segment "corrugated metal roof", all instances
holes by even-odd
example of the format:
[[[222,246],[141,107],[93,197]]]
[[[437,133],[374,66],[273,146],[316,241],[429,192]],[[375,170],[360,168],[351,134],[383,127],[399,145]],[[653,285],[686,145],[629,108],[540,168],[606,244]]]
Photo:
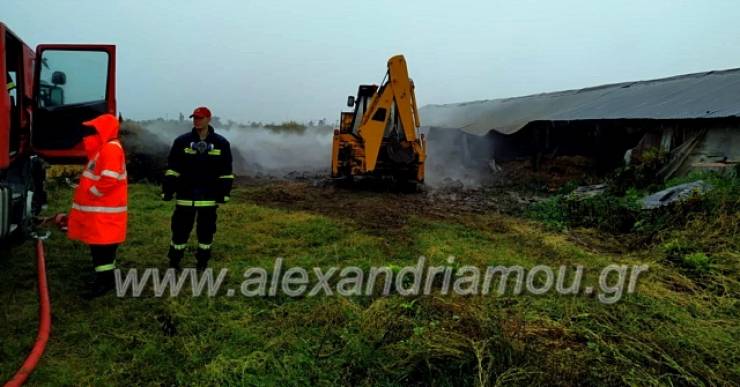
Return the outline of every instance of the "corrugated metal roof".
[[[605,119],[675,119],[740,117],[740,68],[691,74],[653,80],[621,83],[520,97],[441,105],[426,105],[419,110],[423,126],[460,129],[471,134],[483,135],[492,130],[505,134],[515,133],[532,121],[563,121]]]

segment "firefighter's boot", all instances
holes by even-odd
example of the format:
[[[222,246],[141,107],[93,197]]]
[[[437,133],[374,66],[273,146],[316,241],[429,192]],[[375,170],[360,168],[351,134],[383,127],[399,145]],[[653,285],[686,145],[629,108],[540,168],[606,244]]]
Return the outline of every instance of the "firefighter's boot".
[[[211,257],[211,251],[210,246],[203,248],[203,246],[199,246],[196,252],[196,270],[205,270]]]
[[[104,295],[115,288],[115,279],[113,270],[107,270],[109,271],[100,272],[96,273],[95,279],[90,285],[86,292],[82,294],[82,297],[87,300],[91,300]]]
[[[169,267],[179,270],[182,269],[180,265],[184,255],[185,249],[185,245],[174,245],[174,244],[169,247],[168,255],[169,261]]]

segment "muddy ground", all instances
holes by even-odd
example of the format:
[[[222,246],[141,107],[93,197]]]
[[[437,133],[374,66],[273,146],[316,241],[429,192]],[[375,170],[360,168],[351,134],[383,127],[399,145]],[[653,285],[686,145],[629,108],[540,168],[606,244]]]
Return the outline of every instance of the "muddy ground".
[[[269,179],[238,179],[237,185],[247,188],[244,199],[263,205],[280,208],[313,212],[333,217],[361,219],[371,228],[392,228],[404,224],[406,219],[413,215],[443,219],[453,218],[466,214],[498,213],[517,214],[525,210],[528,204],[542,199],[542,196],[489,187],[468,189],[454,187],[446,188],[422,187],[419,192],[406,192],[382,185],[375,185],[370,187],[366,184],[358,187],[332,182],[327,179],[299,180]]]
[[[599,181],[597,176],[581,174],[582,170],[572,168],[569,175],[553,173],[546,164],[540,172],[531,171],[526,162],[508,165],[509,175],[501,175],[496,183],[483,186],[467,187],[455,180],[449,180],[438,186],[424,185],[415,193],[401,191],[392,185],[370,181],[350,185],[334,181],[320,174],[294,174],[279,178],[266,176],[237,178],[234,196],[236,200],[252,202],[258,205],[293,211],[304,211],[342,220],[349,219],[366,232],[393,240],[404,240],[405,229],[413,216],[451,223],[467,224],[472,227],[493,227],[504,231],[509,223],[527,219],[527,212],[533,204],[545,200],[560,190],[567,183],[575,180],[589,182]],[[581,229],[562,230],[567,239],[593,252],[616,253],[625,251],[632,242],[627,235],[610,235],[591,229]],[[562,161],[556,168],[564,169]]]
[[[497,172],[489,172],[489,178],[484,182],[467,186],[458,179],[445,178],[440,183],[419,185],[415,192],[409,192],[390,183],[369,179],[348,183],[330,179],[324,171],[289,172],[279,177],[259,174],[237,178],[236,185],[250,188],[250,199],[263,204],[269,204],[285,208],[313,211],[326,214],[341,214],[345,215],[362,214],[369,218],[376,219],[379,224],[393,224],[398,217],[406,217],[414,214],[445,219],[464,214],[498,213],[517,216],[522,214],[532,204],[543,200],[562,189],[567,184],[577,183],[590,184],[599,181],[600,177],[590,173],[588,161],[577,157],[565,157],[543,163],[539,170],[534,171],[528,161],[509,162]]]

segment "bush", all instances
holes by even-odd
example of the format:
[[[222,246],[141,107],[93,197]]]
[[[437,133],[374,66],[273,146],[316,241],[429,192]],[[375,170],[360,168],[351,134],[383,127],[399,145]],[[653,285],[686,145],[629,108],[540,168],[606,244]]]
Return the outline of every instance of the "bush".
[[[711,172],[691,174],[654,187],[650,191],[633,187],[625,188],[623,194],[618,194],[616,190],[610,189],[603,193],[590,197],[583,198],[565,194],[558,194],[529,208],[528,216],[543,222],[548,226],[557,229],[568,227],[592,227],[611,232],[630,232],[638,234],[642,240],[661,239],[671,231],[689,227],[699,233],[713,233],[713,235],[737,235],[740,215],[740,178],[735,173],[723,175]],[[641,199],[650,193],[680,184],[702,179],[713,187],[709,192],[691,197],[687,200],[651,210],[642,210]]]
[[[682,260],[682,263],[689,268],[699,272],[707,272],[709,269],[710,258],[702,252],[698,252],[685,255]]]
[[[576,227],[594,227],[608,231],[617,232],[627,232],[632,230],[633,226],[640,215],[640,207],[639,200],[641,196],[636,190],[632,189],[625,195],[621,197],[608,193],[599,194],[592,197],[582,198],[566,195],[557,195],[545,201],[535,204],[529,211],[529,216],[539,220],[556,229],[562,229],[567,226]]]
[[[660,148],[653,147],[647,149],[642,153],[641,162],[636,164],[632,164],[617,170],[612,177],[610,185],[610,191],[614,194],[620,196],[624,194],[628,189],[632,188],[645,189],[651,192],[661,185],[662,180],[658,173],[668,160],[668,154]]]

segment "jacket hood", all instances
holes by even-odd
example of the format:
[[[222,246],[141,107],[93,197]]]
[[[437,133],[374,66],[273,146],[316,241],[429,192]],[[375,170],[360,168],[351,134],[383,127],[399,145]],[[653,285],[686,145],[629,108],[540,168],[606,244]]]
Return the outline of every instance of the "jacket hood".
[[[103,144],[118,137],[120,124],[117,118],[111,114],[103,114],[91,120],[83,122],[84,125],[93,127],[97,132]]]
[[[83,137],[83,144],[88,160],[92,160],[104,145],[109,141],[117,138],[120,124],[116,117],[110,114],[103,114],[91,120],[83,122],[83,125],[91,127],[96,131],[96,135],[91,134]]]

